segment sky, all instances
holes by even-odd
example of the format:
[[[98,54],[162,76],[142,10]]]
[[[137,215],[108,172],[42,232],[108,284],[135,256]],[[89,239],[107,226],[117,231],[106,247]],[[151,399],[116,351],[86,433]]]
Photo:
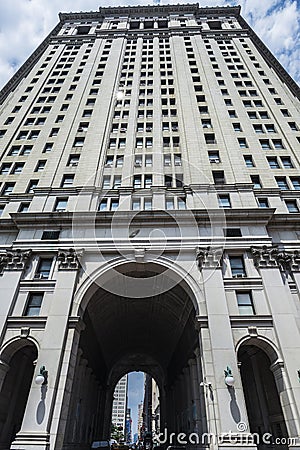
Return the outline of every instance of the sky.
[[[128,408],[131,408],[132,426],[133,434],[137,432],[138,410],[138,404],[142,402],[144,397],[144,372],[130,372],[128,378]]]
[[[41,42],[58,22],[58,15],[59,11],[70,12],[98,10],[99,6],[114,6],[145,5],[152,4],[152,0],[36,0],[0,0],[0,90],[19,67]],[[235,5],[240,4],[242,8],[242,15],[268,47],[276,56],[291,76],[300,84],[300,0],[198,0],[200,6],[212,6]],[[161,0],[161,5],[184,3],[193,3],[194,0]]]

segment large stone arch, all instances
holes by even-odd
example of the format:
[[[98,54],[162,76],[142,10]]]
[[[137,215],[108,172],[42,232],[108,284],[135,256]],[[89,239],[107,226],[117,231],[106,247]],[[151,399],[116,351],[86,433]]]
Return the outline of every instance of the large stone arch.
[[[200,394],[191,392],[191,377],[196,375],[190,373],[190,365],[199,346],[199,337],[196,328],[196,317],[199,313],[201,287],[193,277],[171,260],[161,257],[159,261],[142,263],[133,261],[129,262],[121,258],[93,271],[77,290],[72,314],[81,316],[84,325],[77,348],[72,350],[78,354],[75,370],[75,378],[70,399],[70,405],[65,436],[65,446],[71,445],[77,438],[81,445],[91,439],[107,438],[110,430],[110,415],[115,384],[122,375],[131,371],[143,371],[154,376],[164,399],[163,411],[165,423],[169,422],[170,430],[180,426],[175,417],[185,417],[183,427],[194,422],[194,395],[198,399]],[[76,428],[80,429],[75,439],[76,431],[71,425],[76,419],[73,412],[78,412],[84,403],[83,398],[89,398],[93,403],[82,418],[90,423],[96,422],[90,413],[94,409],[97,421],[95,434],[85,422]],[[141,287],[140,296],[130,296],[133,287],[127,285],[131,283],[135,285],[142,279],[150,290],[145,293]],[[116,282],[121,286],[123,295],[113,289]],[[151,287],[158,281],[159,288],[151,295]],[[112,276],[112,290],[105,289]],[[198,386],[203,377],[200,373]],[[93,388],[96,395],[90,395]]]
[[[295,433],[295,418],[290,406],[295,401],[290,397],[291,393],[288,379],[285,372],[284,363],[279,352],[274,343],[262,336],[258,336],[252,337],[248,336],[241,339],[236,347],[238,360],[240,365],[240,369],[242,382],[246,403],[250,427],[250,431],[259,435],[263,435],[263,433],[269,433],[275,437],[280,437],[293,436]],[[286,445],[282,445],[282,449],[288,448]]]
[[[87,272],[87,276],[75,293],[72,310],[72,316],[80,315],[84,312],[89,301],[92,296],[97,289],[99,285],[105,283],[106,279],[111,276],[111,271],[121,266],[125,266],[132,263],[123,258],[116,258],[89,272]],[[178,283],[182,282],[190,296],[196,311],[199,315],[199,303],[203,295],[201,285],[195,278],[190,271],[186,271],[184,267],[165,257],[161,256],[152,263],[153,265],[167,269],[169,274],[173,277],[174,282]]]
[[[38,354],[38,347],[35,341],[30,338],[22,338],[18,337],[6,342],[2,347],[0,351],[0,449],[8,449],[21,427],[23,418],[34,373],[34,369]]]

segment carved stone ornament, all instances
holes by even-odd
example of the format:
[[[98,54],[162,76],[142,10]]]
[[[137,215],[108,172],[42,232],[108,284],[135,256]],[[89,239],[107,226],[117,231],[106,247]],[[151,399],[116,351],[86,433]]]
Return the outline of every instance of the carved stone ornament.
[[[77,251],[73,248],[68,248],[70,249],[59,249],[58,252],[58,256],[57,258],[59,263],[58,268],[58,270],[77,270],[79,267],[79,261],[82,255],[82,251]]]
[[[264,246],[260,247],[252,247],[250,248],[253,258],[255,267],[260,268],[273,267],[277,267],[277,262],[278,248],[276,247],[271,247]]]
[[[255,267],[260,268],[279,267],[281,271],[288,273],[295,271],[300,271],[300,253],[298,250],[292,251],[279,250],[277,247],[270,247],[264,246],[259,248],[257,247],[251,247],[251,252],[253,256]]]
[[[223,252],[221,248],[209,248],[211,247],[202,248],[198,247],[196,250],[196,262],[198,267],[200,271],[204,268],[217,268],[221,267],[221,263]]]
[[[0,273],[2,274],[4,270],[23,270],[25,266],[27,261],[31,254],[31,250],[10,249],[10,250],[1,251],[0,254]]]

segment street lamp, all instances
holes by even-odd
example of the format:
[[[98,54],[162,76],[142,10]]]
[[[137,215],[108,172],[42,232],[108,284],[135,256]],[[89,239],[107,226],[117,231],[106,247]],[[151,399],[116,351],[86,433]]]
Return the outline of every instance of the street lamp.
[[[39,373],[36,377],[35,379],[35,383],[40,386],[45,385],[47,384],[48,380],[48,372],[45,367],[46,366],[42,366]]]
[[[225,384],[229,387],[233,387],[234,383],[235,383],[235,379],[232,374],[231,368],[228,365],[226,370],[224,370],[225,378]]]

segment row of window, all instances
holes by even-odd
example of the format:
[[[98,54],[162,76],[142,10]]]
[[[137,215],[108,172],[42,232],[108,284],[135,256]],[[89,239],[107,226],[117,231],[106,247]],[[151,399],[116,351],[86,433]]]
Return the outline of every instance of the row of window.
[[[240,315],[254,315],[255,313],[251,291],[236,291],[236,295],[238,308]],[[30,316],[32,317],[39,316],[43,300],[44,293],[30,293],[28,297],[26,306],[24,312],[24,316]]]

